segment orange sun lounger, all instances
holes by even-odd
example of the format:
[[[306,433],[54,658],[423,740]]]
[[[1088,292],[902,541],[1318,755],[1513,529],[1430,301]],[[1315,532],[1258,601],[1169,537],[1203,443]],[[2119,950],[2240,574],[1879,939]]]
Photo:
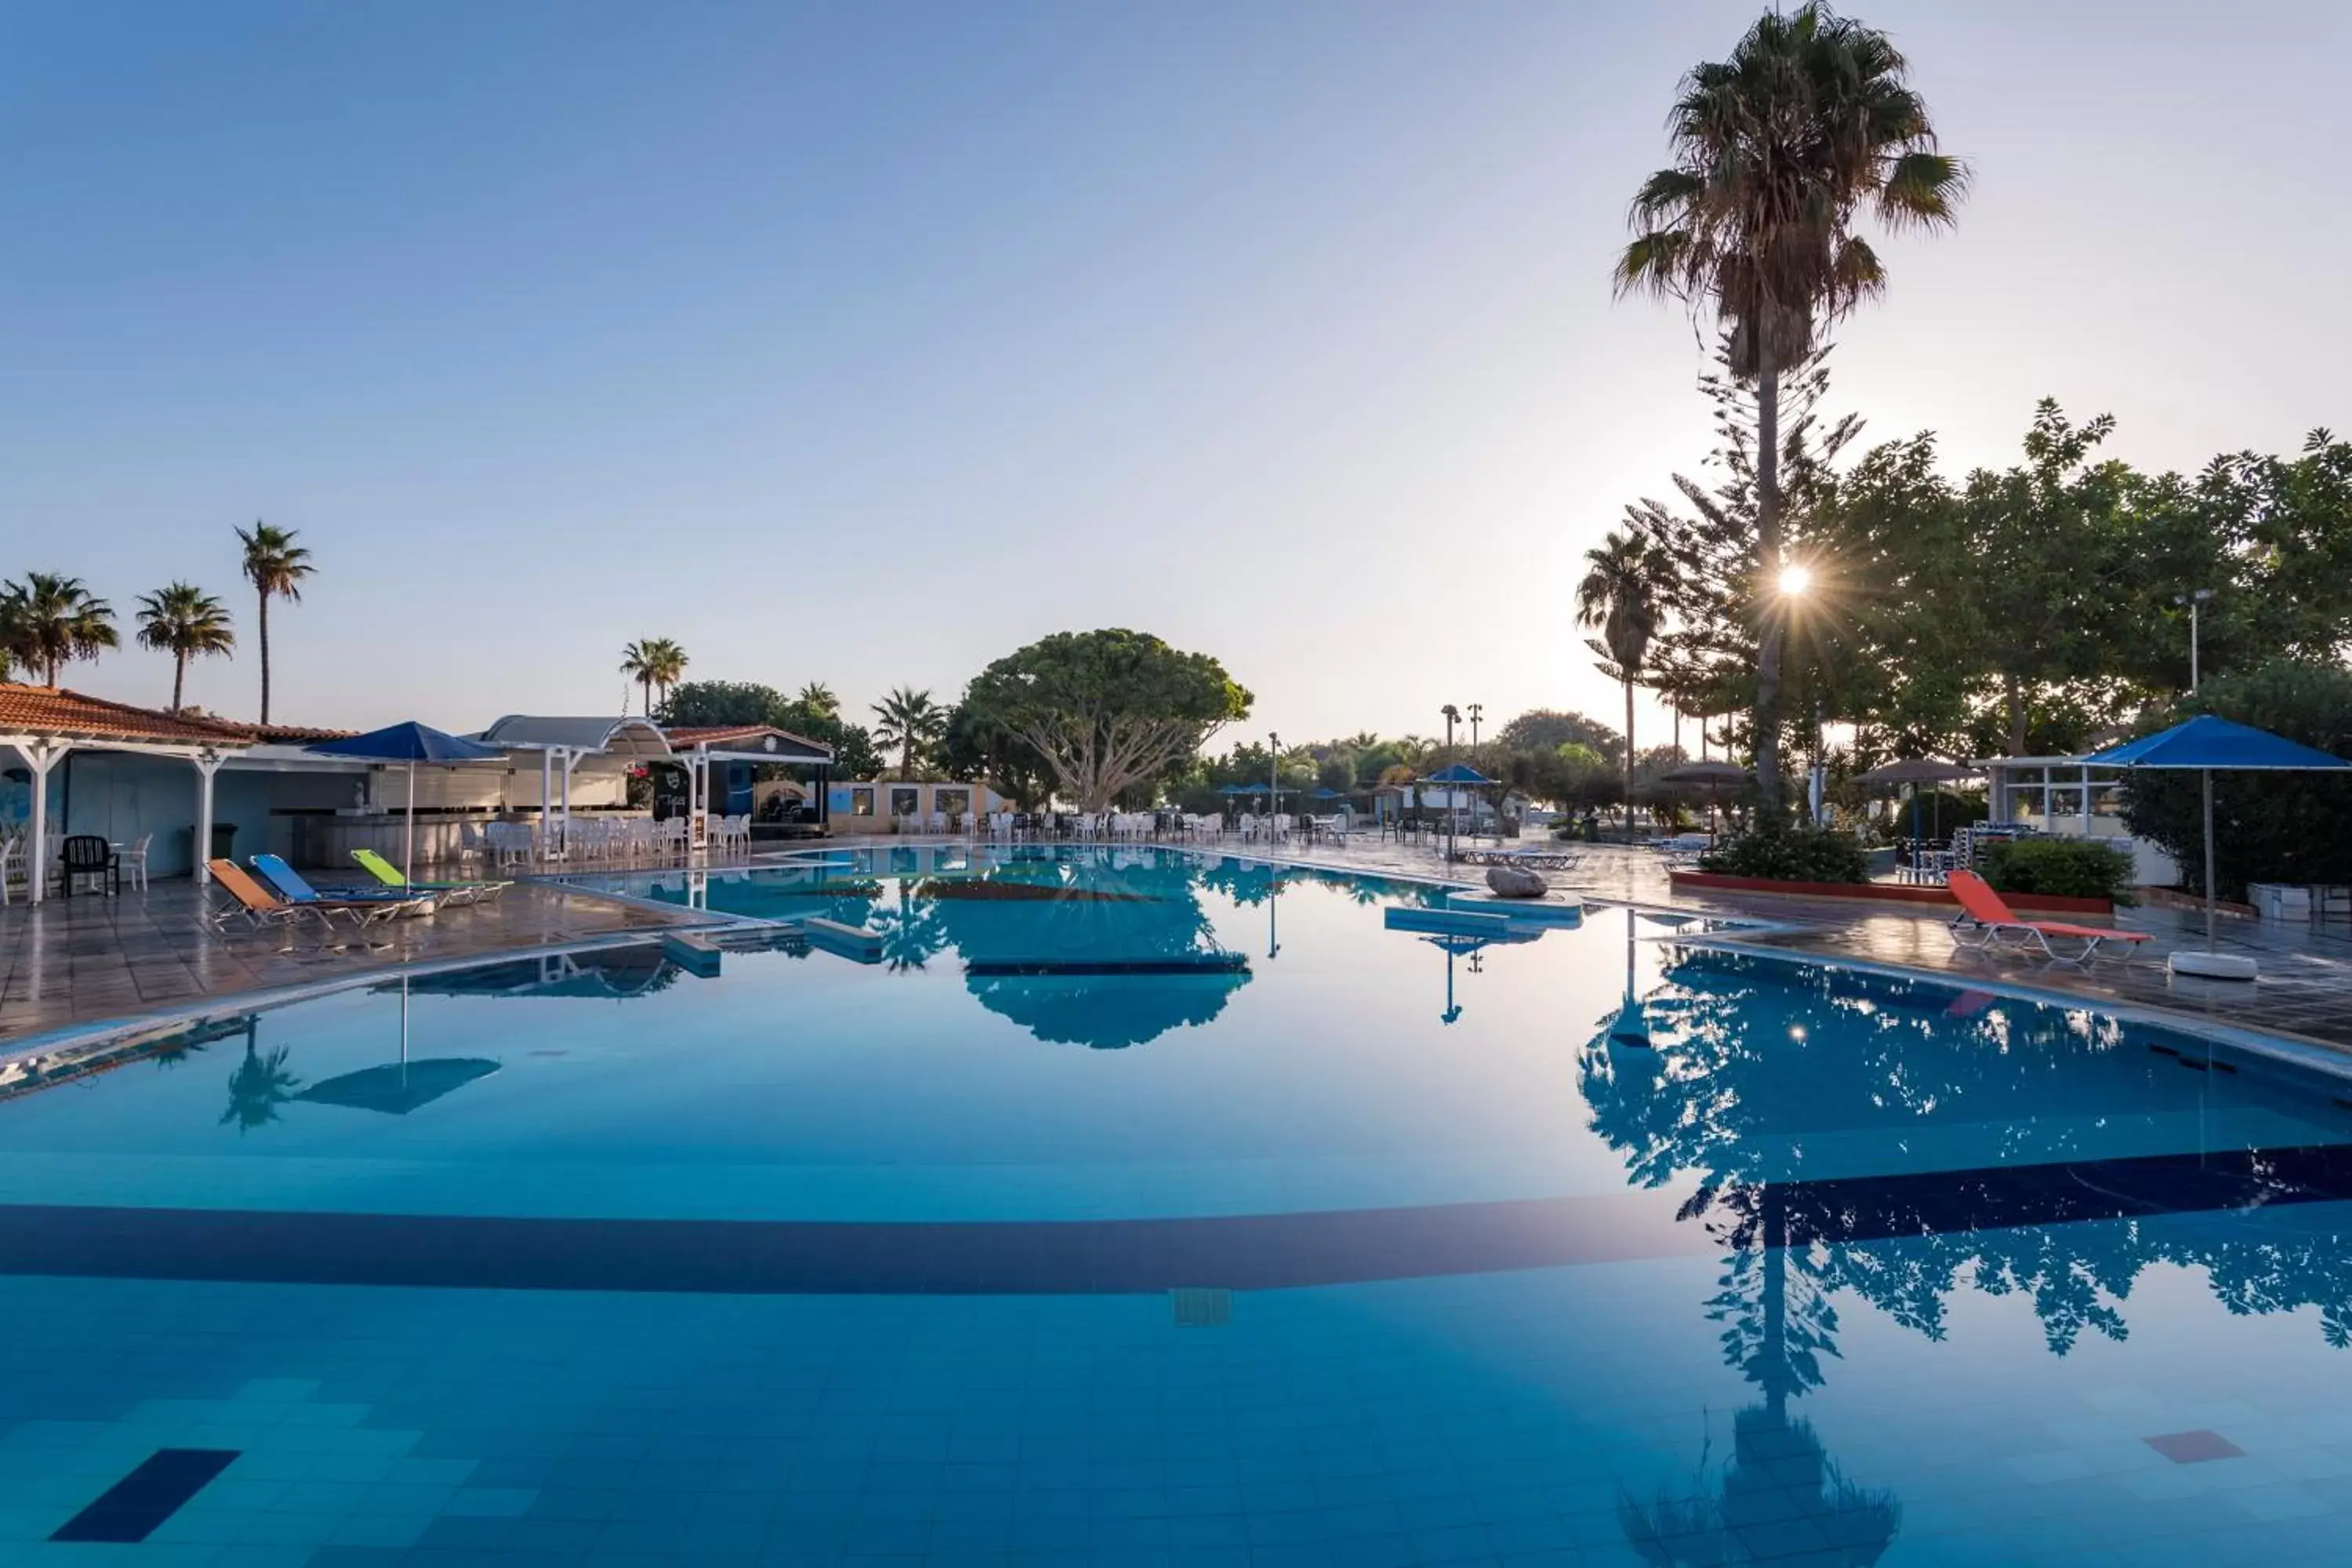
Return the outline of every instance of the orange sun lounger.
[[[2148,933],[2063,922],[2023,920],[2011,910],[1997,891],[1974,872],[1956,869],[1948,874],[1947,885],[1959,901],[1963,912],[1950,923],[1955,942],[1967,947],[1990,948],[2007,937],[2018,946],[2038,945],[2046,957],[2059,963],[2082,963],[2095,958],[2105,943],[2118,942],[2129,947],[2150,940]],[[2081,951],[2063,955],[2049,942],[2052,937],[2083,942]],[[1973,942],[1962,934],[1963,926],[1973,926],[1983,933]]]

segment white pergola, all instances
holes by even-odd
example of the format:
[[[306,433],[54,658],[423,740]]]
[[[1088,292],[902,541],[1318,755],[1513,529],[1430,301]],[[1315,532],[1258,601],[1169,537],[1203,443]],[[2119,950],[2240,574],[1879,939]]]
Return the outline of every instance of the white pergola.
[[[141,739],[68,727],[0,731],[0,745],[13,749],[25,762],[32,775],[30,839],[27,848],[27,900],[34,904],[45,900],[47,870],[47,781],[53,769],[75,750],[176,757],[189,763],[197,773],[197,806],[194,872],[200,886],[210,879],[205,860],[210,832],[215,775],[227,758],[247,749],[250,743],[226,731],[217,742],[169,742]]]

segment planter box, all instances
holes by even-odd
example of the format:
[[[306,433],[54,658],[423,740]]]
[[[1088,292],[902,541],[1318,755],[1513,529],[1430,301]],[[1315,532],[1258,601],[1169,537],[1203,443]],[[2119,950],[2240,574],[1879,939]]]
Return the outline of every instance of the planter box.
[[[1957,910],[1958,901],[1944,888],[1929,885],[1799,882],[1678,869],[1671,873],[1671,885],[1678,890],[1758,893],[1815,899],[1833,899]],[[2114,907],[2110,900],[2004,893],[2000,897],[2018,913],[2113,915]]]

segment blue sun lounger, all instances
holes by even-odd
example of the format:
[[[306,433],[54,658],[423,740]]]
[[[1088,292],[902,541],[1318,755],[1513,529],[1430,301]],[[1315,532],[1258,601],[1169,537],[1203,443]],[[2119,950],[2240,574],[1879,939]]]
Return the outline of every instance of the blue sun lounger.
[[[362,925],[405,914],[431,912],[436,906],[433,899],[383,889],[317,889],[278,855],[262,854],[251,857],[250,866],[290,903],[318,910],[330,918],[341,913]]]

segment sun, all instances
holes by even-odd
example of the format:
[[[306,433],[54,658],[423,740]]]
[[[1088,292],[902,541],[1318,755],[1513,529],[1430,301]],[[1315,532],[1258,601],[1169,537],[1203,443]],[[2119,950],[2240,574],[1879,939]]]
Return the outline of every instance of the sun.
[[[1779,579],[1779,590],[1783,596],[1801,596],[1807,593],[1813,585],[1813,575],[1810,568],[1801,564],[1791,564],[1783,569]]]

